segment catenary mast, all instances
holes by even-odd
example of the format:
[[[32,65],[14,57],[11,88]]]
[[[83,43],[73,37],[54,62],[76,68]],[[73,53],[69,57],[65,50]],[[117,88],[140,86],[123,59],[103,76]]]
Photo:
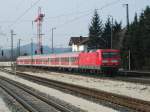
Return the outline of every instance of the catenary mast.
[[[34,21],[35,22],[37,23],[37,42],[38,44],[37,49],[36,53],[37,51],[37,54],[43,54],[43,50],[42,41],[42,25],[43,19],[45,15],[42,13],[41,12],[41,7],[39,7],[38,10],[38,15]]]

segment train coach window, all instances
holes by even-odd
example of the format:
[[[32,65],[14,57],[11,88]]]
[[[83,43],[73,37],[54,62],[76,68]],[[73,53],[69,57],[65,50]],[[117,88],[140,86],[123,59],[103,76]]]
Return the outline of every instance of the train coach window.
[[[72,61],[73,62],[75,62],[75,58],[73,56]]]
[[[48,58],[48,62],[50,62],[50,58]]]
[[[59,62],[59,58],[56,58],[56,62]]]
[[[76,57],[71,57],[71,62],[74,62],[78,59]]]
[[[102,55],[103,58],[109,58],[118,57],[119,55],[119,53],[115,52],[103,52]]]
[[[55,62],[55,58],[51,58],[51,62]]]

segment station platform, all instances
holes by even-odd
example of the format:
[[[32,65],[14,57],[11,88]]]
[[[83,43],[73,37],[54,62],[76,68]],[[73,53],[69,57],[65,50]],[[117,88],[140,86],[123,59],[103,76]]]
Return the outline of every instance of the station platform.
[[[10,61],[8,62],[0,62],[0,67],[10,67],[11,66],[11,62]]]

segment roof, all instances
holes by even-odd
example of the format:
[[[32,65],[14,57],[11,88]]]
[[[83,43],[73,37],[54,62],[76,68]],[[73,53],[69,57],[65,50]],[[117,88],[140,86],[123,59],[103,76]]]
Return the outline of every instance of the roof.
[[[87,44],[88,40],[89,42],[89,37],[86,37],[84,40],[77,44],[80,45]]]
[[[76,44],[80,45],[84,42],[88,40],[89,38],[88,37],[84,37],[80,36],[81,37],[71,37],[69,42],[69,46],[73,45],[71,44],[75,44],[78,45]]]

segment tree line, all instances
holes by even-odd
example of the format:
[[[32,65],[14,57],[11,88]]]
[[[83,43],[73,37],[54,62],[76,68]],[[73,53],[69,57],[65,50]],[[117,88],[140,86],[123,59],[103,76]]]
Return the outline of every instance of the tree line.
[[[115,41],[119,39],[118,33],[122,30],[122,24],[121,22],[117,22],[116,20],[114,21],[112,20],[113,18],[109,16],[108,16],[107,20],[105,24],[103,24],[101,19],[99,15],[98,14],[97,10],[94,11],[94,17],[93,15],[92,19],[89,29],[89,37],[88,48],[91,49],[104,49],[115,48],[119,46],[114,45]]]
[[[132,21],[129,25],[129,27],[126,27],[122,28],[122,23],[120,22],[114,21],[113,22],[111,17],[108,17],[104,25],[99,15],[98,14],[97,10],[94,11],[94,15],[92,18],[91,23],[89,27],[89,37],[88,48],[91,49],[110,49],[108,48],[116,49],[120,49],[121,51],[122,63],[122,67],[127,69],[129,66],[129,57],[131,61],[131,69],[140,70],[144,69],[145,70],[150,69],[150,7],[147,6],[141,13],[139,16],[136,13],[133,22]],[[129,50],[130,52],[130,58],[129,55]]]
[[[127,52],[130,51],[131,55],[131,68],[134,69],[150,69],[150,7],[146,7],[146,9],[142,11],[142,13],[138,16],[139,15],[135,14],[134,20],[129,26],[129,27],[124,36],[123,45],[122,49],[121,49],[123,53],[122,57],[127,57],[127,58],[123,58],[124,66],[127,67],[127,65],[125,63],[128,61]]]

